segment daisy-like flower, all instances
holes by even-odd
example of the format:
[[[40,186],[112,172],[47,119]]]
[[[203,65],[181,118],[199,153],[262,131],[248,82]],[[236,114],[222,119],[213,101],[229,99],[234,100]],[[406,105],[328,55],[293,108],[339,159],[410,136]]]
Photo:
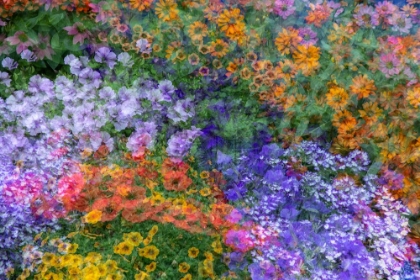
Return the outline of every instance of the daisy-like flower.
[[[229,45],[229,44],[224,41],[220,39],[217,39],[216,41],[211,44],[211,55],[220,58],[224,56],[228,53]]]
[[[274,10],[276,14],[280,16],[284,19],[288,18],[290,16],[294,13],[296,9],[294,6],[294,0],[276,0],[275,4],[274,5]]]
[[[407,101],[413,106],[417,108],[420,106],[420,87],[416,87],[409,89],[407,92]]]
[[[83,43],[85,39],[89,38],[92,34],[91,33],[82,23],[78,22],[77,22],[70,26],[69,26],[62,28],[68,32],[68,35],[74,35],[73,40],[73,44],[77,44],[78,43],[82,44]]]
[[[383,1],[376,4],[375,9],[379,16],[382,17],[386,18],[388,15],[392,15],[398,11],[398,7],[390,2],[388,1]]]
[[[298,45],[302,40],[302,39],[299,35],[299,31],[291,27],[287,28],[283,28],[283,30],[282,31],[278,33],[278,36],[275,40],[275,44],[279,52],[283,55],[290,54],[292,48],[296,48]]]
[[[356,20],[356,22],[359,26],[364,27],[371,27],[373,28],[379,24],[379,16],[371,6],[363,5],[359,5],[356,9],[358,10],[354,17]]]
[[[296,50],[297,51],[293,51],[293,57],[295,62],[302,71],[303,75],[309,75],[315,69],[319,66],[320,50],[318,47],[312,46],[307,47],[302,45],[299,45]]]
[[[349,98],[349,96],[347,92],[342,88],[337,86],[333,86],[328,92],[326,95],[327,100],[327,104],[331,107],[336,110],[341,110],[345,108],[348,102]]]
[[[384,75],[388,78],[394,75],[398,75],[401,72],[402,68],[400,61],[395,54],[391,53],[387,53],[389,54],[384,54],[380,56],[379,69]]]
[[[137,9],[139,11],[149,10],[153,2],[153,0],[130,0],[130,8],[133,9]]]
[[[233,40],[238,41],[244,38],[245,34],[245,25],[243,21],[244,16],[240,14],[240,9],[237,8],[233,9],[227,9],[223,11],[217,20],[217,23],[220,28],[220,30],[225,32],[226,36]]]
[[[35,45],[36,43],[36,41],[28,37],[29,36],[22,31],[17,31],[14,35],[5,39],[9,44],[13,45],[17,45],[16,51],[18,55],[19,54],[26,49]]]
[[[55,53],[50,44],[50,37],[47,35],[43,36],[41,36],[39,37],[40,41],[38,45],[34,48],[34,52],[37,58],[41,60],[45,58],[46,57],[51,60],[52,59],[52,55]]]
[[[188,30],[188,33],[192,41],[202,41],[205,36],[207,36],[208,32],[208,28],[207,25],[199,21],[197,21],[190,25],[190,26]]]
[[[178,17],[177,3],[175,1],[171,0],[160,0],[158,4],[156,4],[155,12],[159,19],[163,20],[164,21],[171,21],[177,19]]]
[[[314,45],[316,44],[318,40],[317,37],[317,33],[312,30],[312,29],[308,27],[304,27],[299,29],[299,37],[303,38],[301,39],[303,40],[299,43],[306,46]]]
[[[353,77],[352,84],[349,89],[352,94],[356,94],[358,97],[358,99],[366,98],[375,93],[376,87],[373,80],[371,80],[366,76],[368,75],[359,75],[354,78]]]
[[[411,18],[406,16],[404,13],[400,12],[401,13],[394,13],[389,19],[389,24],[393,25],[392,26],[392,30],[396,32],[407,33],[409,33],[412,26]]]
[[[145,53],[150,54],[152,50],[151,45],[147,39],[142,39],[144,38],[140,39],[136,42],[136,46],[139,50],[141,53]]]

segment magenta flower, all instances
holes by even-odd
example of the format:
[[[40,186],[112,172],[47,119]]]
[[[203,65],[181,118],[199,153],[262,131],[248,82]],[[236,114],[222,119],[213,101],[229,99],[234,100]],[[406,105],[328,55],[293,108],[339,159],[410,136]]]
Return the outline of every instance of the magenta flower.
[[[229,230],[226,234],[225,239],[225,243],[229,246],[233,248],[235,250],[242,252],[246,252],[250,250],[254,245],[250,235],[246,230]]]
[[[388,1],[384,1],[377,4],[375,8],[376,12],[378,13],[380,17],[385,17],[389,15],[391,15],[398,11],[398,7],[390,2]]]
[[[62,28],[67,31],[68,31],[68,35],[75,35],[73,38],[73,44],[77,44],[78,43],[82,44],[83,43],[85,39],[89,38],[92,34],[88,31],[82,23],[76,22],[73,26],[69,26]]]
[[[277,0],[275,3],[274,9],[275,13],[276,13],[284,19],[285,19],[294,13],[296,8],[294,6],[294,0]]]
[[[299,29],[299,37],[303,38],[302,39],[301,44],[307,46],[315,45],[317,42],[317,33],[312,30],[312,29],[308,27],[304,27]]]
[[[387,53],[389,54],[384,54],[380,56],[380,60],[379,69],[388,79],[390,76],[397,75],[401,72],[402,68],[399,60],[396,56],[396,55],[392,53]]]
[[[375,26],[379,25],[379,16],[371,6],[364,5],[362,6],[358,6],[358,11],[354,16],[355,20],[356,18],[356,23],[360,26],[370,27],[374,28]]]
[[[19,54],[27,48],[36,44],[36,41],[35,41],[31,39],[22,31],[18,31],[11,37],[4,39],[12,45],[17,45],[16,51],[18,55]]]

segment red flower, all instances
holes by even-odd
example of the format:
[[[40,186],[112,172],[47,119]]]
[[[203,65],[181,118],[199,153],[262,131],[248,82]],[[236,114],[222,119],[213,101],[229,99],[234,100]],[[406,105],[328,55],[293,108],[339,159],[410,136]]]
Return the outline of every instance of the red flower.
[[[102,211],[102,217],[101,222],[110,221],[117,217],[119,213],[123,208],[122,202],[122,198],[119,196],[113,195],[115,196],[113,196],[109,198],[103,198],[96,200],[92,206],[92,209],[96,209]]]

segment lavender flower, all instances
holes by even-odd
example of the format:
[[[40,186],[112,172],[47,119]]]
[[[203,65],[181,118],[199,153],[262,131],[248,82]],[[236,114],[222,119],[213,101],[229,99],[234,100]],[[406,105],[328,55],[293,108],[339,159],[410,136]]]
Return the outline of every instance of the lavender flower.
[[[317,43],[318,39],[317,40],[317,35],[312,29],[308,27],[304,27],[299,29],[299,35],[302,39],[302,41],[300,43],[306,46],[309,46],[314,45]]]
[[[186,122],[189,118],[191,118],[195,115],[194,106],[191,99],[188,98],[184,100],[178,100],[175,105],[175,106],[171,107],[167,114],[168,118],[169,118],[176,124],[182,121],[182,122]]]
[[[17,68],[18,67],[18,63],[11,58],[7,57],[2,60],[2,65],[3,67],[9,69],[7,70],[12,70]]]
[[[27,60],[29,62],[33,62],[37,60],[37,58],[35,54],[31,51],[29,49],[25,49],[21,54],[21,58]]]
[[[136,43],[136,47],[140,49],[138,50],[142,53],[150,54],[151,50],[151,46],[147,39],[139,39]]]
[[[201,134],[200,130],[193,126],[192,125],[191,129],[182,131],[174,134],[170,138],[168,142],[168,146],[166,150],[168,154],[168,156],[172,157],[174,160],[182,160],[182,159],[188,152],[192,145],[194,140]]]
[[[116,63],[116,54],[112,52],[111,52],[110,48],[106,47],[100,47],[95,53],[95,58],[94,56],[95,61],[99,62],[100,63],[106,63],[110,69],[113,69]]]
[[[392,30],[396,32],[405,33],[409,33],[412,26],[413,26],[410,18],[405,16],[405,14],[401,12],[396,12],[398,13],[394,13],[389,19],[389,22],[392,26]]]
[[[11,79],[9,78],[9,74],[6,72],[1,72],[0,70],[0,83],[6,85],[8,87],[10,87]]]
[[[134,65],[134,63],[131,59],[131,57],[129,53],[123,52],[118,55],[117,59],[122,65],[122,66],[130,68]]]
[[[358,25],[363,27],[365,26],[375,28],[375,26],[379,25],[379,16],[371,6],[363,5],[357,5],[359,6],[355,9],[358,9],[358,11],[354,16]]]

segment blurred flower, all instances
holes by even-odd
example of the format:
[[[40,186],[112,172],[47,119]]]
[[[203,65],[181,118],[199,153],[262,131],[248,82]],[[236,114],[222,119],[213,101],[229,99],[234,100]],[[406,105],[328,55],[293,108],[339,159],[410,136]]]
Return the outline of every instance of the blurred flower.
[[[110,48],[106,47],[100,47],[95,53],[95,58],[94,56],[95,61],[99,62],[100,63],[106,63],[110,69],[113,69],[116,63],[116,54],[112,52]]]
[[[21,58],[27,60],[29,62],[33,62],[37,60],[37,58],[35,54],[31,51],[29,49],[25,49],[27,50],[22,51],[21,56]]]
[[[383,54],[380,56],[379,69],[387,78],[389,78],[394,75],[398,75],[401,72],[402,68],[400,60],[397,57],[394,53],[389,53],[387,54]]]
[[[69,26],[62,28],[68,32],[68,35],[75,35],[73,39],[73,44],[77,44],[78,43],[82,44],[83,43],[85,39],[89,38],[92,34],[91,33],[83,24],[79,22],[75,22],[72,26]]]
[[[34,46],[37,42],[29,37],[29,36],[22,31],[18,31],[11,37],[6,37],[8,38],[4,39],[12,45],[17,45],[16,51],[18,55],[19,54],[23,51],[30,47]]]
[[[9,69],[7,70],[12,70],[17,68],[18,67],[18,63],[11,58],[9,57],[7,57],[2,60],[2,65],[3,67]]]
[[[274,10],[276,13],[276,14],[280,16],[284,19],[288,18],[289,16],[293,15],[296,9],[294,6],[294,0],[276,0],[274,4]]]

